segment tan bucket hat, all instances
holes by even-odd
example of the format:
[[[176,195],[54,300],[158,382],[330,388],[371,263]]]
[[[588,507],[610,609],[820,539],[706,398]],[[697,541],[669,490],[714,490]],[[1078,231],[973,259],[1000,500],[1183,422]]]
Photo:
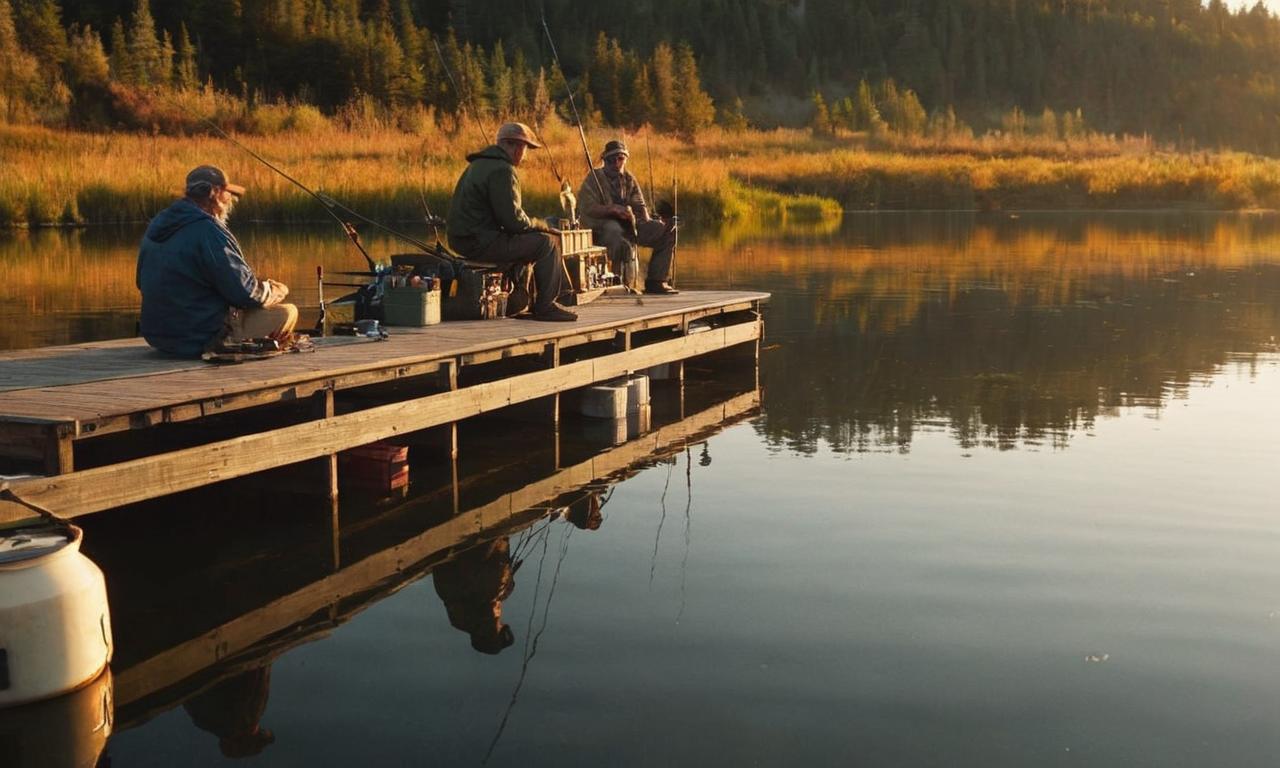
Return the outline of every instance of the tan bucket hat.
[[[496,140],[501,141],[505,140],[520,141],[533,148],[539,148],[543,145],[539,143],[533,131],[528,125],[517,122],[511,122],[502,125],[497,132]]]

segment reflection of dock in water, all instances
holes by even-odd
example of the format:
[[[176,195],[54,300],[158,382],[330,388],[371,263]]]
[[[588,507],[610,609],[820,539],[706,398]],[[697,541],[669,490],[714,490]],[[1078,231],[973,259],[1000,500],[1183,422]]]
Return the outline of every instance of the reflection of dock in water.
[[[408,534],[407,538],[339,565],[336,556],[328,571],[308,583],[281,591],[267,603],[175,643],[170,639],[138,656],[122,641],[113,667],[118,727],[127,728],[171,708],[223,680],[260,668],[294,646],[322,637],[374,603],[394,593],[475,545],[521,531],[605,484],[617,482],[651,463],[671,456],[758,411],[760,392],[752,386],[750,391],[735,395],[620,444],[597,452],[561,468],[549,468],[543,476],[484,503],[452,513],[459,486],[456,476],[447,487],[378,511],[373,517],[353,522],[350,532],[335,520],[334,541],[361,538],[367,551],[369,538],[385,538],[374,529],[385,527],[392,536]],[[112,605],[116,626],[133,626],[144,633],[173,631],[154,617],[165,607],[145,603],[150,594],[142,592]],[[438,521],[426,528],[408,529],[406,524],[425,515],[434,516]],[[295,557],[314,561],[317,548],[302,546]],[[113,565],[104,564],[110,578]]]

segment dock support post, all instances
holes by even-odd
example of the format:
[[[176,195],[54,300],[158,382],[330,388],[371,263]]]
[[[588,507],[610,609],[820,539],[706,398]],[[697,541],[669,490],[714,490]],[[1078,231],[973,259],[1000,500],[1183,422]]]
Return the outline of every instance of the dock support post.
[[[460,484],[458,460],[459,456],[458,437],[458,423],[455,421],[448,424],[449,435],[448,442],[449,461],[451,472],[452,506],[454,516],[460,512]],[[444,363],[441,370],[445,385],[450,392],[458,389],[458,375],[460,363],[460,358],[455,358]]]
[[[763,311],[759,301],[753,303],[753,309],[755,314],[757,327],[757,334],[754,345],[754,374],[755,390],[758,391],[760,386],[760,374],[761,356],[764,334]]]
[[[336,453],[332,453],[321,459],[325,464],[326,494],[329,499],[336,500],[339,494],[338,483],[338,457]],[[317,410],[321,418],[326,419],[332,418],[336,415],[334,391],[331,384],[316,393]]]
[[[543,361],[547,368],[558,368],[560,364],[560,349],[558,341],[551,341],[544,346]],[[560,418],[560,392],[550,396],[550,420],[558,433]]]
[[[330,509],[331,544],[332,560],[332,568],[335,573],[341,568],[340,547],[340,525],[339,502],[336,496],[329,499]]]
[[[444,378],[444,384],[450,392],[458,390],[458,381],[459,359],[455,358],[442,364],[441,371]],[[458,425],[456,421],[449,423],[449,460],[456,464],[458,457]]]
[[[50,475],[59,475],[74,472],[73,441],[75,428],[73,424],[58,424],[50,429],[46,442],[44,463],[46,473]]]

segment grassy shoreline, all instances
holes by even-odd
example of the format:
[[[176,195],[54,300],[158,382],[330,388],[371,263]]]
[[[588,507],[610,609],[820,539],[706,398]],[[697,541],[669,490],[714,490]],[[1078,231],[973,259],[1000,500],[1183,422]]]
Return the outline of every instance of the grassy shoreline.
[[[1173,153],[1116,143],[1110,154],[1094,145],[1073,153],[1068,146],[1018,154],[963,151],[963,147],[876,145],[865,137],[817,138],[802,130],[728,132],[715,129],[703,133],[693,145],[659,133],[625,135],[633,151],[629,168],[653,198],[669,199],[676,184],[681,216],[703,223],[732,222],[753,218],[804,224],[839,218],[843,210],[1244,210],[1280,207],[1280,161],[1239,153]],[[8,170],[0,179],[0,227],[37,227],[146,221],[178,194],[186,170],[199,163],[216,163],[250,189],[236,212],[240,220],[287,224],[328,220],[319,203],[226,141],[212,136],[175,137],[132,134],[90,134],[23,126],[0,126],[0,164]],[[443,215],[455,180],[477,142],[436,130],[414,135],[394,130],[348,131],[331,129],[241,139],[304,183],[373,219],[388,222],[422,221],[424,205]],[[543,130],[550,150],[532,153],[521,171],[528,210],[546,215],[557,211],[558,181],[551,165],[576,188],[586,169],[574,129],[556,122]],[[593,143],[619,134],[593,131]]]

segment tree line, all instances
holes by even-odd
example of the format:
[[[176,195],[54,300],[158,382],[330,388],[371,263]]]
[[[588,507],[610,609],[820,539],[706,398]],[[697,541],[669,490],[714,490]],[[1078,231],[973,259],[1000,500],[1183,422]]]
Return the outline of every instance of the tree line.
[[[660,42],[643,55],[600,33],[595,37],[592,61],[570,82],[555,64],[531,60],[522,49],[497,40],[487,47],[460,38],[451,26],[438,33],[420,24],[407,0],[394,7],[384,1],[368,12],[356,0],[247,0],[239,5],[240,22],[254,33],[247,39],[196,8],[171,29],[159,21],[148,0],[136,0],[131,12],[110,22],[105,35],[89,23],[65,22],[59,0],[0,0],[0,117],[9,122],[33,121],[93,128],[143,123],[159,114],[154,110],[143,112],[140,92],[218,90],[238,100],[243,110],[264,102],[314,106],[327,113],[370,108],[392,115],[417,109],[461,128],[475,119],[485,124],[514,117],[540,123],[553,109],[568,117],[571,90],[585,122],[621,126],[653,125],[660,130],[692,136],[715,119],[714,103],[703,88],[694,53],[688,44]]]
[[[534,114],[564,107],[566,83],[591,119],[614,125],[649,124],[688,135],[716,120],[728,126],[822,123],[814,94],[822,93],[830,122],[851,126],[876,124],[868,115],[830,114],[860,102],[863,83],[904,126],[954,119],[979,131],[999,127],[1013,115],[1086,114],[1094,130],[1152,136],[1196,147],[1228,146],[1280,154],[1280,22],[1260,4],[1234,12],[1220,0],[940,0],[597,0],[589,4],[552,0],[537,4],[502,0],[199,0],[150,6],[147,0],[0,0],[0,117],[97,126],[127,123],[128,89],[214,87],[250,106],[257,102],[308,104],[331,116],[358,99],[386,110],[424,109],[446,121],[474,108],[490,116]],[[564,73],[554,66],[542,28],[543,13],[563,58]]]

